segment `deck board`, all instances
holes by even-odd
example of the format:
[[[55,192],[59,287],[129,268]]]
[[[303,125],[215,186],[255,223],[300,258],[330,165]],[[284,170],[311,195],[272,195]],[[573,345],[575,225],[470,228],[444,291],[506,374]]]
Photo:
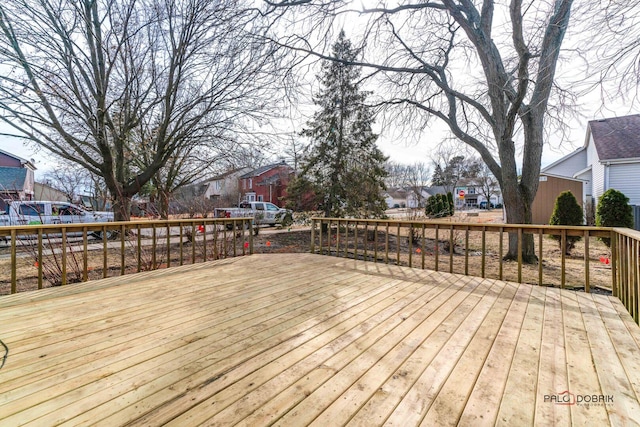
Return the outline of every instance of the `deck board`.
[[[263,254],[161,270],[0,297],[0,337],[11,348],[7,364],[0,372],[0,425],[234,425],[490,425],[627,425],[640,422],[640,331],[617,298],[311,254]],[[559,405],[547,399],[566,390],[573,396],[596,395],[612,396],[613,402],[597,405]]]

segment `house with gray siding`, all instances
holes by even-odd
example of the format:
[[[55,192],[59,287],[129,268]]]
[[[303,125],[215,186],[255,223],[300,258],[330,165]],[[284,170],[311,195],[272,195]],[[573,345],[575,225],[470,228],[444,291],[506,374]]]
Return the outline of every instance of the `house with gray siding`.
[[[593,201],[595,207],[600,196],[607,190],[612,188],[622,192],[629,198],[631,205],[640,205],[640,114],[596,120],[588,122],[584,146],[542,169],[542,173],[550,174],[578,179],[583,181],[583,194],[585,205]]]
[[[0,150],[0,211],[4,211],[9,200],[32,200],[34,197],[34,175],[35,167],[32,161],[23,159],[6,151]]]

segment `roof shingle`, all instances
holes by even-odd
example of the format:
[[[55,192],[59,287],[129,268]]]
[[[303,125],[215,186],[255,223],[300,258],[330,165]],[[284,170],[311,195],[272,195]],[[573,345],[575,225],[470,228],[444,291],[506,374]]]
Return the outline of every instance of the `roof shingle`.
[[[588,124],[590,128],[592,137],[600,160],[607,160],[633,158],[640,158],[640,114],[590,121]]]
[[[27,168],[5,167],[0,167],[0,191],[16,191],[14,190],[22,191],[24,188],[25,181],[27,174]]]

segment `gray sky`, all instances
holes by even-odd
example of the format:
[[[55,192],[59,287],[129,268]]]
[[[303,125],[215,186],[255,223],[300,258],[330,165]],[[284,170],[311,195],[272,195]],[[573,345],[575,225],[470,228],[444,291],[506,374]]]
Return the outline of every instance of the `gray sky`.
[[[546,146],[543,153],[542,166],[547,165],[583,145],[586,131],[586,125],[588,120],[639,113],[638,109],[632,110],[626,105],[609,106],[611,113],[597,111],[600,104],[596,99],[589,102],[582,102],[585,106],[580,113],[587,117],[583,120],[576,120],[568,125],[569,138],[558,147],[558,141],[551,141],[550,145]],[[414,143],[400,137],[388,137],[383,134],[379,140],[379,145],[382,150],[391,160],[402,163],[430,162],[430,157],[438,144],[445,138],[447,134],[443,126],[435,121],[433,128],[425,132],[420,142]],[[0,135],[0,149],[9,152],[26,159],[35,159],[36,168],[36,179],[41,179],[43,174],[55,166],[55,162],[50,159],[45,149],[37,148],[34,144],[24,145],[23,140]],[[11,133],[11,129],[6,125],[0,125],[0,133]]]

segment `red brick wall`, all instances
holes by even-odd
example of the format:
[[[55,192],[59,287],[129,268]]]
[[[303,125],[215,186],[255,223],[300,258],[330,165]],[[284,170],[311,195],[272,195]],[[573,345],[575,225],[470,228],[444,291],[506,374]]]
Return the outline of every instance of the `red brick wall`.
[[[279,166],[265,172],[261,175],[250,178],[241,179],[239,187],[245,197],[248,192],[255,192],[256,196],[256,202],[262,195],[262,200],[266,202],[271,202],[279,206],[283,204],[281,200],[286,196],[286,186],[288,185],[290,168],[286,166]],[[270,184],[265,184],[264,181],[278,174],[280,175],[277,182]]]

